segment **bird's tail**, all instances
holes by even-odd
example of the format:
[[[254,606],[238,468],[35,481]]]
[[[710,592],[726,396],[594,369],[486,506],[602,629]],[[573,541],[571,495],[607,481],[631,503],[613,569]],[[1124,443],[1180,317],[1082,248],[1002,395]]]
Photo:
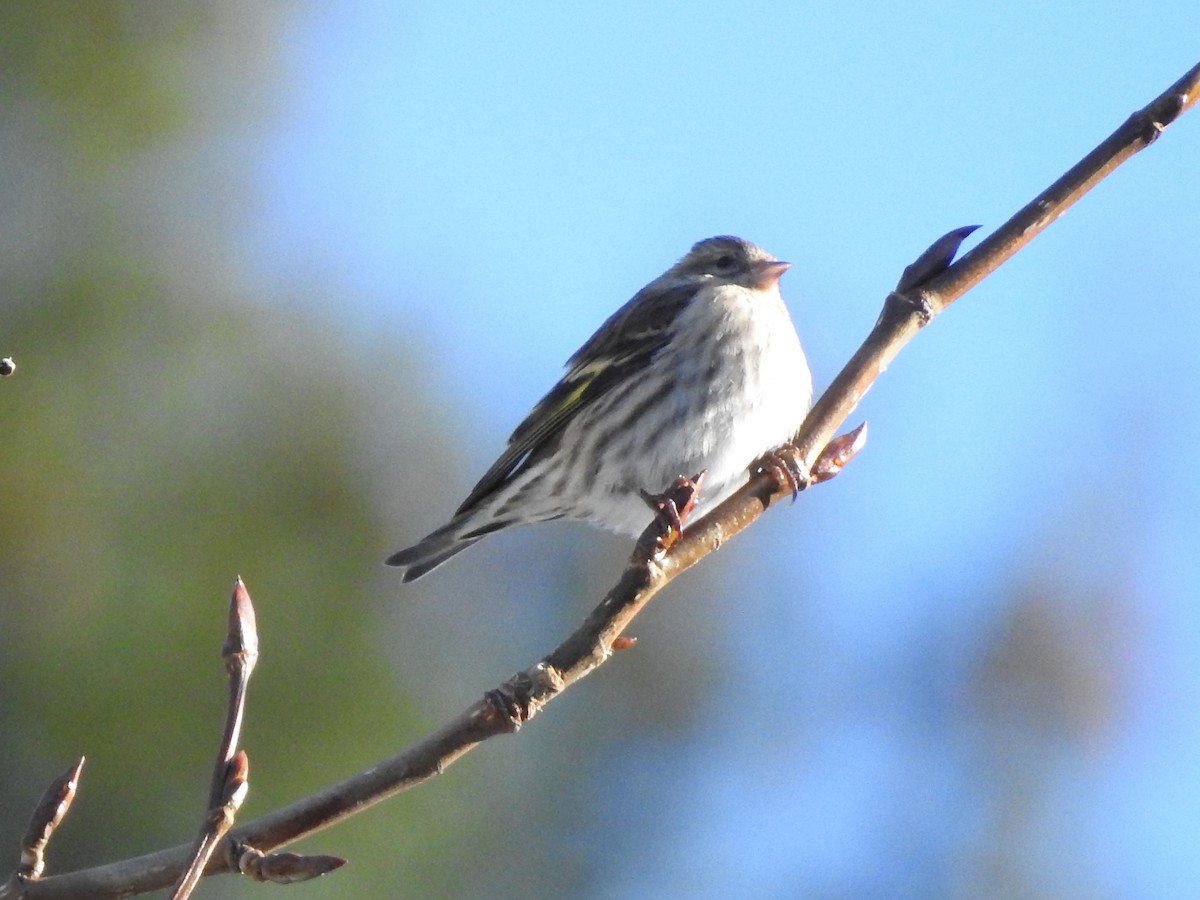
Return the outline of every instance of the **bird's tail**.
[[[414,545],[399,551],[387,558],[386,564],[404,569],[402,580],[407,583],[418,579],[441,565],[479,540],[481,536],[467,537],[461,536],[460,529],[452,523],[435,531]]]

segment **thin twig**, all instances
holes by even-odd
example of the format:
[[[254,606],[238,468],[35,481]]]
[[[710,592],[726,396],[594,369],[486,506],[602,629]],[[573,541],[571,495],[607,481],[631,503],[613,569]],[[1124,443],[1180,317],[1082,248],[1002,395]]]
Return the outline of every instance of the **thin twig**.
[[[236,753],[245,710],[246,692],[258,658],[258,638],[255,614],[251,598],[242,580],[239,576],[235,581],[229,607],[227,637],[220,649],[229,679],[229,691],[226,720],[210,786],[209,809],[220,806],[226,792],[228,768]]]
[[[21,842],[19,863],[8,882],[0,886],[0,899],[19,895],[24,886],[39,879],[45,868],[45,849],[68,811],[76,795],[79,779],[85,759],[81,758],[53,780],[40,799]]]
[[[244,715],[248,684],[258,659],[258,639],[252,599],[239,576],[235,582],[229,606],[227,635],[221,649],[228,677],[229,690],[226,717],[212,777],[206,814],[188,864],[179,875],[171,895],[172,900],[186,900],[199,882],[213,853],[231,827],[248,790],[248,756],[237,747]]]

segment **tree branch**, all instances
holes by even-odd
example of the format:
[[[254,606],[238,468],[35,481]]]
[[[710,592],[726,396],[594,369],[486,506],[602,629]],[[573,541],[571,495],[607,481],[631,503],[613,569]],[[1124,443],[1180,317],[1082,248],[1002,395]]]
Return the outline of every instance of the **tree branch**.
[[[248,756],[237,747],[245,711],[248,684],[258,658],[258,638],[254,608],[249,593],[239,576],[235,581],[229,608],[227,634],[221,650],[229,680],[226,717],[212,777],[205,817],[189,861],[176,882],[170,900],[186,900],[194,890],[218,844],[229,831],[248,790]]]
[[[266,851],[330,825],[435,776],[488,737],[514,731],[562,691],[606,661],[622,631],[661,588],[753,522],[772,504],[792,491],[769,474],[760,474],[703,519],[692,524],[666,553],[655,553],[655,528],[642,535],[624,574],[578,630],[540,662],[517,674],[434,733],[389,760],[232,831],[229,839]],[[1068,172],[960,260],[940,271],[965,233],[951,232],[905,273],[866,340],[815,405],[795,439],[798,461],[811,472],[836,432],[901,348],[929,321],[1016,252],[1131,155],[1148,145],[1200,97],[1200,64],[1126,122]],[[169,885],[187,861],[188,844],[142,857],[29,883],[21,895],[32,900],[107,898],[123,896]],[[215,855],[207,873],[229,870],[226,854]]]

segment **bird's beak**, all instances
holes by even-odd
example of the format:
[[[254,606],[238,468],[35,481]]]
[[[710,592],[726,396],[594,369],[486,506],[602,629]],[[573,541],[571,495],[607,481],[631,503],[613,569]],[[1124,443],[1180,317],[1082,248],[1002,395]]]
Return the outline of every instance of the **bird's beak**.
[[[755,287],[759,289],[768,289],[774,286],[785,271],[791,267],[792,263],[784,261],[760,261],[753,264],[753,275]]]

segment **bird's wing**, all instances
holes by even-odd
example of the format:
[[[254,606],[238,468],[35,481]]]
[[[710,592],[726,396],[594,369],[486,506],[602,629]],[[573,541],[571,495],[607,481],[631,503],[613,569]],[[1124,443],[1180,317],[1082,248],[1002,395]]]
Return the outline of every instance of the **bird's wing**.
[[[671,324],[680,310],[695,293],[695,285],[682,285],[651,291],[652,285],[640,292],[607,320],[568,361],[566,374],[535,406],[513,433],[504,452],[483,476],[456,512],[463,513],[473,507],[526,467],[554,451],[564,428],[582,409],[643,368],[667,340]]]

